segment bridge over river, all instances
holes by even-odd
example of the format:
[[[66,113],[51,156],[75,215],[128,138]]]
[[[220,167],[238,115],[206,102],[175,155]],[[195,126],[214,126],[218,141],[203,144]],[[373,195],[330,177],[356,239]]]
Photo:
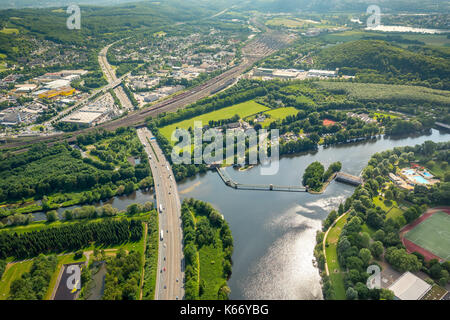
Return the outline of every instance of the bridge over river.
[[[307,187],[299,186],[282,186],[270,184],[265,185],[261,184],[244,184],[236,182],[220,167],[216,167],[217,172],[225,184],[230,187],[236,189],[244,190],[267,191],[292,192],[309,192]],[[342,172],[338,172],[329,179],[325,184],[322,191],[318,192],[311,191],[311,193],[317,194],[318,193],[323,193],[325,189],[334,178],[336,181],[356,186],[363,184],[363,180],[359,177],[354,176],[347,173]]]

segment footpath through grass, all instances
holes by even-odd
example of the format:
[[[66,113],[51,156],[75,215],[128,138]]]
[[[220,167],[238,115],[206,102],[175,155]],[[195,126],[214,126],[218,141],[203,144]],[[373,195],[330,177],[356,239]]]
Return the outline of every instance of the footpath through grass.
[[[29,272],[33,263],[32,259],[27,261],[19,262],[8,265],[6,270],[3,275],[0,282],[0,300],[5,300],[9,297],[10,287],[11,283],[15,280],[19,279],[24,273]]]
[[[337,252],[337,246],[339,237],[346,222],[348,218],[348,214],[339,220],[336,224],[329,232],[327,237],[326,244],[325,256],[327,263],[330,275],[330,279],[334,290],[334,300],[345,300],[346,298],[343,273],[340,266],[338,261]]]

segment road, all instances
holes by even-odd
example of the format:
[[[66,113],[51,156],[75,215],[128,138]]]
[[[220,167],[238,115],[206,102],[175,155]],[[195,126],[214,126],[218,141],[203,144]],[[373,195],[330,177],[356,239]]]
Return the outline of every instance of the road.
[[[5,139],[6,143],[0,145],[0,149],[23,147],[40,142],[44,142],[48,143],[65,140],[70,142],[75,140],[78,135],[100,128],[108,130],[114,130],[120,127],[133,126],[141,125],[145,123],[145,119],[149,117],[155,117],[161,113],[172,112],[185,107],[203,98],[210,96],[212,92],[222,87],[229,81],[238,77],[256,62],[286,46],[293,40],[287,36],[278,32],[270,32],[253,39],[242,50],[243,58],[241,63],[207,82],[168,100],[157,103],[147,108],[129,112],[127,116],[122,118],[101,124],[97,126],[77,131],[69,134],[63,133],[50,136],[43,136],[27,138],[17,140]],[[99,57],[106,71],[104,71],[109,82],[113,80],[115,76],[109,64],[105,63],[106,57]],[[121,104],[126,107],[131,103],[126,95],[123,99],[129,102]],[[118,82],[114,82],[101,90],[107,90]],[[116,81],[121,81],[126,75],[120,78]],[[121,99],[120,93],[117,98]]]
[[[134,107],[126,94],[122,87],[116,84],[123,82],[122,81],[129,73],[124,75],[118,79],[113,68],[109,63],[107,59],[107,53],[110,47],[118,42],[116,42],[109,45],[102,49],[98,57],[99,64],[107,80],[110,87],[114,87],[114,91],[117,97],[120,101],[123,107],[128,110],[133,110]]]
[[[137,129],[138,136],[148,156],[154,181],[157,207],[159,214],[159,234],[158,265],[155,294],[155,300],[170,300],[183,299],[184,295],[184,268],[183,239],[181,213],[181,205],[176,183],[170,166],[151,132],[146,128]],[[163,239],[161,239],[161,230],[163,233]],[[160,209],[160,205],[163,209],[161,213]]]

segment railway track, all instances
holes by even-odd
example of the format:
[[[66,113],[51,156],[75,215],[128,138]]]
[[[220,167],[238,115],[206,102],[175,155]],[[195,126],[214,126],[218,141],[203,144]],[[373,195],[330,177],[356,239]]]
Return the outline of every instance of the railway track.
[[[74,141],[78,135],[102,128],[106,130],[114,130],[120,127],[135,126],[139,126],[145,123],[146,118],[150,117],[154,117],[161,113],[168,112],[173,112],[179,109],[187,106],[199,100],[208,96],[215,90],[219,88],[232,79],[236,79],[240,75],[248,68],[264,57],[269,55],[286,46],[287,44],[283,38],[282,40],[275,34],[264,35],[248,44],[243,50],[244,58],[241,64],[226,71],[220,75],[193,89],[176,96],[168,100],[156,104],[150,107],[132,112],[125,117],[101,124],[97,126],[83,129],[75,132],[65,133],[49,136],[32,137],[28,139],[19,140],[6,139],[6,143],[0,145],[0,150],[5,149],[22,149],[19,151],[25,151],[27,146],[41,142],[52,144],[61,141]],[[101,54],[99,59],[106,59],[106,54]],[[111,75],[108,70],[108,76],[114,80],[114,75]]]

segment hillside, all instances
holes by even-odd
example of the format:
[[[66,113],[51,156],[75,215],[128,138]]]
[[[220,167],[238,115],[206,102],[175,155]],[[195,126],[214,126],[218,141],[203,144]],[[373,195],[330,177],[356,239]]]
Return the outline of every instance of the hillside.
[[[402,84],[410,83],[423,85],[440,89],[449,89],[450,65],[450,60],[439,57],[426,55],[419,52],[414,52],[401,48],[395,46],[387,42],[379,40],[359,40],[342,44],[322,50],[317,57],[317,65],[323,67],[330,69],[340,68],[344,74],[356,75],[359,79],[368,82],[384,82]]]

